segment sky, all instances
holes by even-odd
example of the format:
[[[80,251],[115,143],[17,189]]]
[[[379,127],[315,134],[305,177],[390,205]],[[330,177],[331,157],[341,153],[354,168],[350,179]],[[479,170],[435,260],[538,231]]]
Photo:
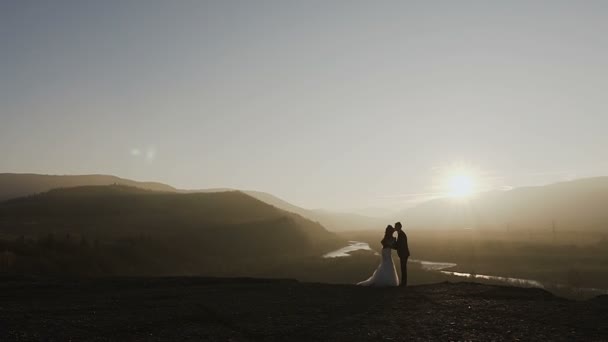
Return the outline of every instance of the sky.
[[[61,0],[51,1],[5,0],[0,2],[0,171],[54,174],[110,174],[138,180],[157,181],[188,189],[225,187],[266,191],[303,207],[343,210],[402,207],[437,195],[453,169],[463,168],[473,175],[479,191],[543,184],[583,177],[608,175],[608,100],[608,2],[604,1],[274,1],[197,1]]]

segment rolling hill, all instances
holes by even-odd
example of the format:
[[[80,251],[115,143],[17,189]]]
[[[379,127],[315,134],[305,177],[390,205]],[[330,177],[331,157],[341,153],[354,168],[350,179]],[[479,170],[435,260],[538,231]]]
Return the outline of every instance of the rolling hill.
[[[41,194],[11,200],[0,203],[0,230],[5,233],[30,234],[53,231],[76,234],[94,234],[98,236],[125,236],[138,234],[172,236],[184,234],[205,234],[211,232],[218,235],[227,235],[234,244],[244,235],[257,239],[259,244],[265,244],[277,234],[287,239],[282,244],[293,241],[295,250],[305,252],[301,246],[318,247],[335,238],[333,234],[327,231],[319,224],[306,219],[298,215],[284,211],[237,191],[210,193],[195,193],[189,194],[158,192],[120,185],[88,186],[52,190]],[[252,226],[260,226],[256,231]]]
[[[120,185],[90,186],[51,190],[45,193],[10,200],[0,203],[0,249],[16,252],[18,260],[28,260],[37,266],[21,265],[21,269],[29,267],[40,268],[39,262],[57,261],[51,273],[58,273],[57,268],[66,263],[73,264],[72,259],[94,257],[93,263],[102,263],[108,272],[102,274],[140,274],[144,268],[147,274],[216,274],[230,269],[229,274],[240,274],[234,267],[245,267],[246,263],[262,266],[268,260],[286,260],[304,257],[317,257],[330,250],[342,246],[345,242],[319,224],[293,213],[284,211],[238,191],[188,194],[152,191]],[[91,250],[82,246],[90,246],[93,240],[100,249]],[[90,266],[76,265],[76,273]]]
[[[478,227],[500,229],[550,229],[555,221],[557,229],[593,231],[605,231],[608,227],[608,212],[605,208],[608,201],[608,177],[596,177],[534,187],[517,188],[507,191],[496,191],[481,193],[467,200],[458,200],[450,198],[431,200],[385,218],[378,218],[350,213],[340,213],[322,210],[312,210],[299,207],[268,193],[257,191],[242,191],[248,195],[279,209],[296,214],[319,223],[331,231],[342,231],[378,229],[388,222],[399,220],[406,221],[409,227],[429,229],[438,228],[465,228]],[[188,194],[203,193],[220,193],[231,189],[181,190],[162,183],[141,182],[104,175],[62,176],[53,176],[30,174],[0,174],[0,201],[15,197],[31,195],[60,187],[119,184],[157,191]]]
[[[154,182],[140,182],[121,178],[109,175],[52,175],[30,174],[8,173],[0,173],[0,202],[9,199],[36,194],[59,188],[65,188],[89,185],[107,185],[118,184],[150,190],[169,192],[174,192],[178,190],[165,184]]]
[[[189,190],[185,189],[178,189],[165,184],[153,182],[141,182],[108,175],[50,175],[4,173],[0,175],[0,202],[8,199],[36,194],[59,188],[95,185],[108,185],[117,184],[157,191],[183,193],[207,193],[233,191],[238,190],[225,188]],[[299,207],[266,192],[256,191],[239,190],[255,198],[285,211],[298,214],[313,221],[318,222],[331,231],[338,231],[372,229],[383,226],[383,220],[377,218],[349,213],[339,213],[323,210],[312,210]]]
[[[542,186],[517,188],[507,191],[497,191],[482,193],[469,199],[461,200],[448,198],[433,200],[403,211],[402,215],[410,227],[423,228],[457,228],[534,229],[550,230],[555,222],[556,229],[572,231],[608,231],[608,177],[597,177],[558,183]]]
[[[376,229],[383,229],[386,223],[384,219],[351,213],[346,213],[336,212],[320,209],[307,209],[296,206],[273,195],[268,193],[257,191],[243,191],[249,195],[283,210],[295,213],[320,223],[329,230],[334,232]]]

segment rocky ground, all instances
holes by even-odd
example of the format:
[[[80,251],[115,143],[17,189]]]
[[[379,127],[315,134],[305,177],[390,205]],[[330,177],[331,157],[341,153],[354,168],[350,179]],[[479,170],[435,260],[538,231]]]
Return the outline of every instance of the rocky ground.
[[[352,286],[303,283],[287,280],[183,278],[113,278],[84,280],[45,280],[1,279],[0,284],[0,341],[300,341],[425,341],[434,340],[445,341],[462,340],[485,341],[517,340],[552,341],[608,341],[608,300],[605,296],[586,301],[571,301],[556,297],[542,290],[463,283],[446,283],[400,288],[378,289]]]

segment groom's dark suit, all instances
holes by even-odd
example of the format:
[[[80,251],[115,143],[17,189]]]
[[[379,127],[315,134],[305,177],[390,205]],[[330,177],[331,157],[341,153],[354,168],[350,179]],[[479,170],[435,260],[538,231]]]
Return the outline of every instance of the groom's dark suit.
[[[395,246],[395,248],[400,259],[401,273],[401,279],[400,286],[407,286],[407,262],[410,255],[407,239],[407,235],[400,229],[397,231],[398,235],[397,240]]]

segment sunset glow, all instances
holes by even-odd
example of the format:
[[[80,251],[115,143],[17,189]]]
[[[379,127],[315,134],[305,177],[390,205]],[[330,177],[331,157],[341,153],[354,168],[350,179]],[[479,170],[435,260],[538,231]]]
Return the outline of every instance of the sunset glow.
[[[450,177],[449,182],[449,192],[450,196],[454,197],[458,197],[460,198],[470,196],[474,191],[475,187],[475,183],[473,179],[470,175],[464,174],[457,174]]]

